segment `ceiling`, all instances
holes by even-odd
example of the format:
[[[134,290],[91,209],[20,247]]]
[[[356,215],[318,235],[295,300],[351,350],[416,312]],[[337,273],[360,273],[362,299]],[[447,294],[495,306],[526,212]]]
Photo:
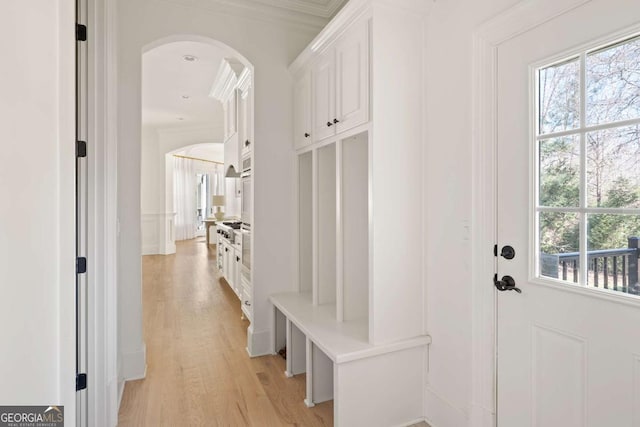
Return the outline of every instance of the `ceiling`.
[[[220,102],[210,97],[209,93],[221,62],[225,55],[223,50],[209,44],[186,41],[162,45],[145,53],[142,60],[142,125],[158,129],[190,128],[199,127],[223,127],[223,110]],[[193,61],[184,60],[185,56],[196,57]]]
[[[304,13],[324,18],[331,18],[337,13],[347,0],[253,0],[253,1],[292,11]]]
[[[190,41],[182,41],[161,45],[143,54],[142,62],[142,126],[157,130],[169,130],[173,132],[187,132],[194,129],[221,129],[210,134],[222,133],[224,117],[221,103],[209,96],[210,91],[218,71],[221,62],[228,54],[222,49],[209,44]],[[315,16],[324,22],[335,15],[347,0],[244,0],[248,4],[261,3],[265,8]],[[185,61],[185,56],[196,57],[194,61]]]

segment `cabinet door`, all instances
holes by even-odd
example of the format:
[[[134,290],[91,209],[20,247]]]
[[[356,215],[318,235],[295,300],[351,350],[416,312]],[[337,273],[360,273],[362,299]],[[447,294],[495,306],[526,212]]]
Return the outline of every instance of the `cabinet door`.
[[[237,120],[237,92],[235,89],[227,102],[228,103],[227,108],[227,129],[228,137],[234,134],[238,131]]]
[[[368,20],[356,25],[339,40],[336,45],[336,114],[338,121],[336,132],[341,132],[367,122],[369,118],[369,29]]]
[[[241,157],[250,153],[253,142],[252,128],[252,111],[251,107],[252,103],[251,101],[252,91],[250,87],[247,90],[240,94],[238,100],[239,104],[238,111],[239,115],[238,120],[239,133],[240,137],[239,140]]]
[[[223,239],[222,246],[222,252],[221,250],[222,256],[222,271],[223,277],[227,278],[228,276],[228,246],[224,240]]]
[[[335,51],[332,49],[320,58],[313,70],[313,93],[314,126],[313,139],[317,141],[335,134],[335,128],[334,119],[336,119],[335,112]]]
[[[242,294],[241,291],[242,288],[241,281],[240,269],[241,265],[241,252],[237,250],[234,250],[233,263],[234,287],[240,299]]]
[[[224,152],[225,174],[227,169],[232,164],[237,172],[240,172],[239,157],[238,134],[233,134],[224,144]]]
[[[312,123],[311,109],[312,105],[312,97],[311,76],[311,72],[306,72],[300,79],[296,81],[294,88],[294,142],[297,149],[311,143]]]

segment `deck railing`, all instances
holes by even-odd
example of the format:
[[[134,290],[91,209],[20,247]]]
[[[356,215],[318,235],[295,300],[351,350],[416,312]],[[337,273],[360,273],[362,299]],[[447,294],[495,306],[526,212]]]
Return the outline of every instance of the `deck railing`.
[[[591,286],[604,288],[631,294],[640,295],[640,290],[638,262],[640,256],[639,237],[629,237],[627,248],[588,251],[587,256],[589,277],[587,282]],[[542,254],[541,263],[542,276],[559,278],[577,283],[580,264],[580,255],[577,251],[572,253]]]

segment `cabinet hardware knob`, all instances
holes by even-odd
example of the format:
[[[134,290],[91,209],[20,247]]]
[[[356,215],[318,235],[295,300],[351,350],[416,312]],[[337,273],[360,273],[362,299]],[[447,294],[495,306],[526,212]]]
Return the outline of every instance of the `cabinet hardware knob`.
[[[249,301],[245,301],[244,304],[247,306],[251,306],[251,303]]]
[[[333,126],[333,123],[329,122],[327,122],[327,126],[329,127]]]
[[[305,133],[304,135],[306,139],[307,138],[311,136],[310,135],[309,133]]]
[[[238,262],[240,261],[240,257],[237,256],[236,259],[237,263]]]
[[[245,146],[246,147],[247,147],[252,143],[248,140],[246,140],[244,144]]]
[[[228,248],[225,248],[225,252],[228,252]]]
[[[337,118],[334,118],[333,123],[336,124],[340,122]]]

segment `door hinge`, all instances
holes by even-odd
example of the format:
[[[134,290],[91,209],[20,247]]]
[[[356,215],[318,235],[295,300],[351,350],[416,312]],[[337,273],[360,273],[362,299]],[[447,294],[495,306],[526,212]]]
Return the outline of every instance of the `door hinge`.
[[[87,29],[86,25],[78,24],[76,24],[76,35],[77,41],[87,41]]]
[[[83,374],[76,374],[76,391],[78,391],[83,390],[87,388],[87,374],[81,373]]]
[[[77,269],[77,274],[82,274],[87,272],[87,258],[85,257],[79,257],[78,256],[76,265]]]
[[[495,257],[499,256],[498,255],[498,246],[496,243],[494,246],[493,252]]]
[[[87,156],[87,145],[86,141],[77,141],[76,144],[76,157],[79,158],[83,158]]]

